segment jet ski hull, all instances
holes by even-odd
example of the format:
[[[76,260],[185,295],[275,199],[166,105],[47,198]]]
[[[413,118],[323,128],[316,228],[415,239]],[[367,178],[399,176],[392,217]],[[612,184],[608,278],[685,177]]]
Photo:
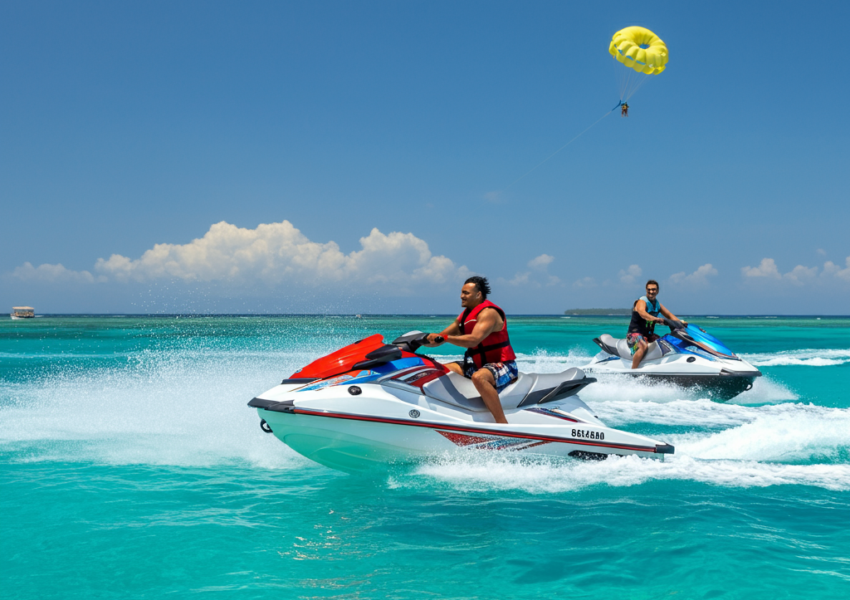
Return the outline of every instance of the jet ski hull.
[[[703,392],[713,400],[723,402],[733,399],[742,393],[751,389],[756,379],[761,374],[725,375],[694,375],[639,373],[630,373],[626,371],[607,374],[601,370],[587,369],[599,377],[620,375],[640,379],[642,383],[650,385],[657,384],[671,384],[684,389],[693,390],[698,393]]]
[[[325,466],[348,472],[359,472],[385,468],[394,465],[420,462],[464,450],[480,450],[514,452],[534,456],[604,459],[611,455],[635,455],[647,458],[658,458],[673,451],[672,447],[641,436],[582,422],[573,422],[570,426],[552,425],[519,428],[471,423],[449,423],[380,418],[372,416],[308,410],[293,408],[286,412],[258,408],[258,414],[267,424],[276,437],[300,454]],[[583,440],[573,435],[588,436]]]

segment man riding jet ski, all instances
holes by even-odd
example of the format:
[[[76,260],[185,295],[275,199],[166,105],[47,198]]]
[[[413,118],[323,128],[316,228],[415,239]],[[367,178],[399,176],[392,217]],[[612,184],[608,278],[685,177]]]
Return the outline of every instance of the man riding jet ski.
[[[645,286],[646,294],[634,302],[626,340],[632,356],[632,369],[637,369],[646,353],[649,344],[659,339],[659,336],[654,333],[655,323],[664,323],[664,318],[659,317],[660,313],[673,322],[679,320],[657,300],[659,285],[655,280],[649,280]]]
[[[272,433],[295,451],[319,463],[345,471],[359,471],[386,464],[418,460],[461,448],[519,452],[536,455],[601,459],[613,454],[658,457],[675,451],[669,444],[605,426],[576,394],[596,379],[586,377],[582,370],[574,368],[555,374],[520,374],[497,395],[499,407],[511,424],[497,423],[473,382],[427,356],[415,354],[422,345],[434,344],[433,336],[413,331],[386,345],[380,333],[364,339],[306,365],[280,384],[248,402],[257,409],[264,432]]]
[[[491,291],[486,277],[474,276],[466,280],[461,292],[461,303],[464,310],[453,323],[438,334],[429,334],[427,346],[435,347],[448,343],[465,348],[464,363],[450,362],[445,366],[453,372],[470,379],[497,423],[507,423],[498,394],[519,377],[515,354],[510,344],[505,313],[502,309],[487,299]]]
[[[756,377],[761,375],[760,371],[737,356],[721,342],[700,328],[679,320],[657,301],[658,283],[650,279],[646,286],[647,294],[635,302],[627,339],[616,339],[606,333],[593,340],[602,350],[584,369],[593,374],[619,374],[644,377],[651,382],[658,381],[671,382],[683,387],[693,387],[704,390],[715,400],[728,400],[751,388]],[[658,323],[669,326],[672,332],[662,337],[655,335],[654,327]],[[662,313],[666,318],[658,317]]]

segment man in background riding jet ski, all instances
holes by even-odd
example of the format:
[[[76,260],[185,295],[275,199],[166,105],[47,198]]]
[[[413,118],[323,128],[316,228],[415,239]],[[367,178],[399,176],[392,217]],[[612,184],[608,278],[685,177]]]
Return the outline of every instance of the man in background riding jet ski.
[[[646,353],[649,344],[660,337],[654,333],[655,323],[664,323],[664,320],[657,315],[662,314],[669,320],[676,321],[680,320],[656,300],[659,289],[658,281],[650,280],[646,284],[646,295],[638,299],[634,304],[627,336],[627,343],[633,356],[632,369],[637,369]]]
[[[461,292],[461,304],[465,309],[454,322],[438,334],[428,334],[428,346],[437,347],[446,342],[466,349],[463,363],[453,362],[445,365],[450,370],[471,379],[484,403],[493,415],[497,423],[507,423],[498,394],[518,377],[515,353],[510,345],[505,314],[503,310],[486,298],[491,292],[487,278],[474,276],[466,280]]]

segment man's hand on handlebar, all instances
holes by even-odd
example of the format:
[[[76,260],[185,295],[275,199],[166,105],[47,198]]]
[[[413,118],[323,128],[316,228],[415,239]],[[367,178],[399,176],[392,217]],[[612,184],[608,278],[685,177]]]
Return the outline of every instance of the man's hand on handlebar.
[[[425,345],[429,347],[437,347],[441,345],[446,342],[445,338],[442,334],[436,333],[429,333],[426,338],[427,342]]]
[[[671,330],[676,329],[680,327],[687,327],[688,323],[684,320],[670,319],[656,317],[654,322],[670,327]]]

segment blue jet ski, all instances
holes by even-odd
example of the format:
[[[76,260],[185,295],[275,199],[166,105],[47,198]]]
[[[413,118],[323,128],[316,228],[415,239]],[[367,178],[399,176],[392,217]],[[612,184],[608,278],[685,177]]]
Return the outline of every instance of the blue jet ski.
[[[665,320],[664,324],[671,329],[670,333],[651,343],[638,369],[632,369],[632,355],[625,339],[620,339],[604,334],[593,340],[602,349],[583,370],[596,376],[617,375],[640,377],[649,382],[662,382],[673,383],[683,388],[695,388],[717,401],[729,400],[752,388],[755,379],[762,375],[758,369],[739,357],[722,342],[698,326],[691,324],[686,325],[678,321]]]

